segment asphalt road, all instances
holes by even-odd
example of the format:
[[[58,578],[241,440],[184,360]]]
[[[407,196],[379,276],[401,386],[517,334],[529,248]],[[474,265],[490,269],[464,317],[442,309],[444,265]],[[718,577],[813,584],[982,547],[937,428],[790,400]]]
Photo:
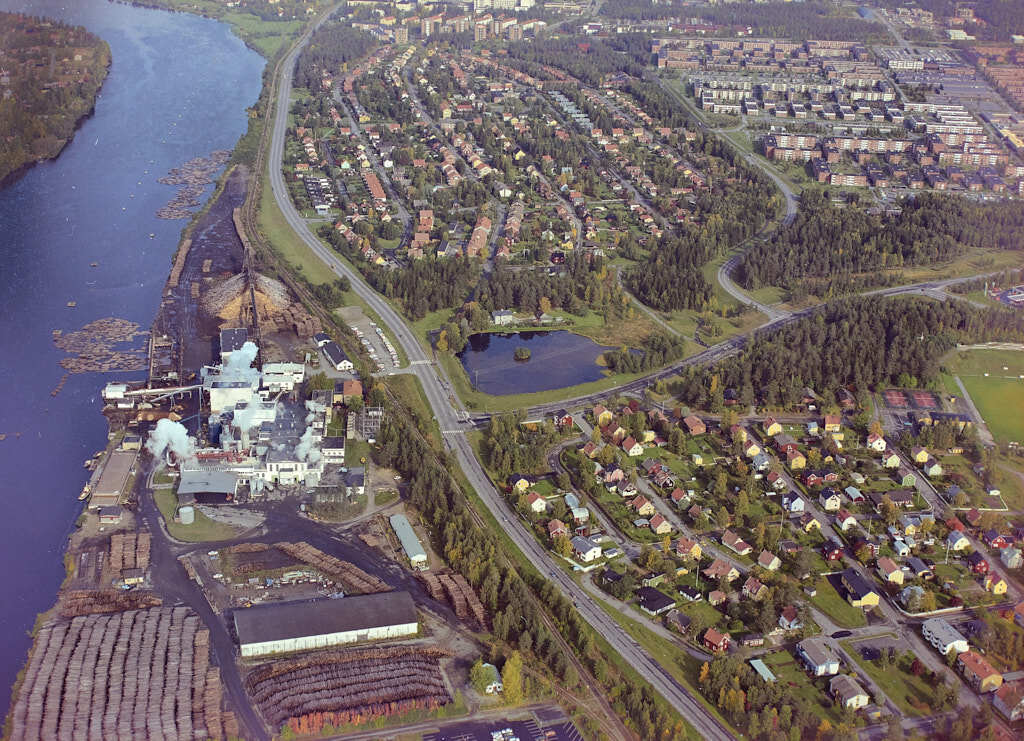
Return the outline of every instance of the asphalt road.
[[[280,167],[283,156],[292,78],[296,60],[308,37],[293,49],[283,61],[277,91],[277,102],[272,134],[269,178],[274,197],[285,218],[300,239],[337,274],[349,278],[355,291],[386,324],[405,351],[442,431],[446,445],[456,457],[469,481],[518,547],[541,573],[548,573],[552,582],[572,600],[583,617],[646,680],[692,724],[703,738],[717,741],[732,738],[731,734],[664,668],[645,651],[566,574],[555,566],[551,556],[514,517],[509,517],[511,511],[501,494],[494,488],[476,457],[465,435],[465,430],[471,426],[466,414],[435,367],[403,318],[352,269],[317,239],[292,204]]]

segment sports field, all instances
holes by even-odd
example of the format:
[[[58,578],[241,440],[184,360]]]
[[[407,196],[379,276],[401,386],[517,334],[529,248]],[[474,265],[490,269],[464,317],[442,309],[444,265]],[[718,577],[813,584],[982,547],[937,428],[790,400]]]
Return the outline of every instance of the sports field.
[[[965,352],[952,352],[943,363],[952,375],[958,375],[997,441],[1003,443],[1011,441],[1024,442],[1024,358],[1024,352],[1012,350],[972,350]]]

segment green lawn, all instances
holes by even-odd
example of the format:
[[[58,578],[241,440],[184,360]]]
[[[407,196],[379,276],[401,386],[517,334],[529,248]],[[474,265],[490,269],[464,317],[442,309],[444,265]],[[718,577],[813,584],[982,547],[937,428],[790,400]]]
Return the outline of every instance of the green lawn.
[[[959,352],[955,350],[945,356],[941,362],[948,368],[951,373],[962,377],[980,375],[988,373],[994,376],[1012,376],[1017,377],[1024,373],[1024,352],[1013,350],[987,349],[975,349],[970,351]]]
[[[365,465],[362,459],[369,460],[370,456],[370,445],[365,441],[353,439],[346,441],[345,456],[346,467],[355,467]]]
[[[778,682],[787,686],[792,693],[807,700],[813,712],[822,719],[827,719],[835,727],[842,719],[840,713],[827,692],[827,679],[816,680],[821,686],[816,685],[793,656],[787,650],[764,654],[761,658],[776,677]]]
[[[977,376],[960,378],[991,432],[997,441],[1004,443],[1012,441],[1024,442],[1024,394],[1024,380]]]
[[[864,627],[867,623],[863,610],[852,606],[844,599],[840,595],[826,578],[820,576],[814,584],[818,594],[810,600],[813,605],[824,613],[839,626],[846,628]]]
[[[176,539],[187,542],[202,542],[228,540],[236,536],[240,532],[237,528],[212,520],[196,509],[195,514],[195,519],[192,525],[184,525],[174,522],[174,516],[177,505],[176,495],[172,489],[162,489],[153,491],[154,499],[162,515],[169,533]]]
[[[844,641],[843,645],[847,652],[889,698],[893,702],[907,715],[916,717],[931,714],[930,702],[934,697],[934,688],[924,678],[916,677],[909,672],[909,665],[901,660],[884,671],[876,662],[864,660],[852,641]]]
[[[332,283],[337,277],[323,261],[319,259],[305,243],[297,237],[292,229],[285,220],[273,196],[269,183],[265,181],[262,189],[258,219],[258,225],[272,247],[290,266],[297,273],[305,277],[313,284]]]

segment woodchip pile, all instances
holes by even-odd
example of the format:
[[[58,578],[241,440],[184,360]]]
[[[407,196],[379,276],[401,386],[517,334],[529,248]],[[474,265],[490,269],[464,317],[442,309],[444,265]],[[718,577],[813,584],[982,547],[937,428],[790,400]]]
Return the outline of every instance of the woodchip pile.
[[[55,346],[70,355],[60,361],[60,366],[73,373],[143,370],[146,366],[145,349],[115,349],[115,345],[134,341],[137,337],[146,335],[139,325],[128,320],[110,317],[93,321],[78,330],[53,336]]]
[[[277,280],[257,274],[254,289],[260,327],[269,332],[290,330],[304,338],[321,331],[322,325],[319,319],[310,315],[301,303],[294,301],[286,286]],[[251,296],[245,275],[240,273],[232,276],[207,290],[202,300],[203,307],[208,314],[227,320],[251,323]]]
[[[191,214],[191,210],[201,205],[200,197],[207,186],[213,182],[213,176],[230,159],[230,152],[225,150],[214,151],[208,158],[198,157],[188,161],[178,168],[173,168],[168,175],[158,179],[160,183],[180,186],[177,194],[169,203],[157,211],[156,215],[160,218],[171,219],[186,218]]]
[[[262,665],[250,672],[245,681],[247,690],[273,729],[286,724],[298,735],[316,734],[328,723],[335,726],[350,723],[360,723],[378,717],[397,714],[420,708],[432,709],[451,702],[440,667],[440,660],[452,654],[432,647],[393,647],[321,652],[293,660]]]
[[[390,592],[392,588],[379,578],[369,574],[352,563],[337,559],[304,542],[295,543],[279,542],[274,546],[296,559],[312,566],[333,579],[343,584],[347,589],[357,593]]]
[[[222,688],[217,668],[209,666],[209,634],[197,615],[187,607],[127,611],[116,615],[95,615],[50,623],[41,628],[11,715],[11,738],[16,741],[76,741],[143,738],[167,740],[204,738],[221,739],[239,734],[234,714],[222,711]]]
[[[472,616],[481,627],[487,628],[486,614],[483,606],[473,589],[461,574],[447,571],[437,573],[425,572],[420,572],[416,575],[426,587],[432,598],[441,601],[447,600],[451,605],[459,618],[467,618]]]

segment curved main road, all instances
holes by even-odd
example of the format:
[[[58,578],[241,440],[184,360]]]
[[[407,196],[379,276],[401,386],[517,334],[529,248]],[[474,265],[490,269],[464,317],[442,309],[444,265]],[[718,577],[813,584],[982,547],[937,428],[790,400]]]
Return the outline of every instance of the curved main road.
[[[446,444],[454,454],[469,481],[518,547],[541,573],[545,573],[574,603],[587,622],[706,739],[721,741],[733,738],[728,730],[663,667],[644,650],[568,575],[554,564],[551,556],[514,517],[509,517],[510,510],[500,493],[494,488],[476,457],[465,435],[468,419],[421,345],[404,319],[352,269],[319,241],[293,206],[281,170],[293,72],[298,55],[308,40],[308,34],[293,49],[282,62],[277,83],[277,101],[272,133],[269,166],[269,179],[274,197],[285,218],[298,237],[334,272],[349,279],[354,290],[394,333],[396,340],[404,349],[439,424]]]

